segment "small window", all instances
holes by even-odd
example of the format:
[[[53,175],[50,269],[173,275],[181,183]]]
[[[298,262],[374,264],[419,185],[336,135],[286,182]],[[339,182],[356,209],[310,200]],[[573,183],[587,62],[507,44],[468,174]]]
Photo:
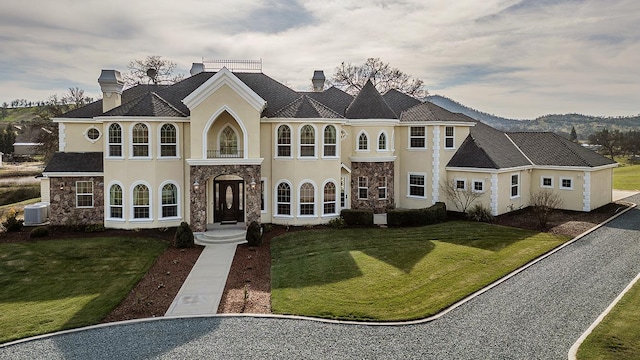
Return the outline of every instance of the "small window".
[[[361,177],[358,177],[358,199],[363,200],[369,199],[368,198],[368,178],[363,176],[359,176]]]
[[[81,208],[88,208],[93,207],[93,181],[76,181],[76,207]]]
[[[425,127],[410,127],[410,132],[409,147],[413,149],[422,149],[426,148],[426,136]]]
[[[381,200],[386,200],[387,198],[387,177],[385,176],[381,176],[383,177],[378,177],[378,199]]]
[[[98,129],[94,127],[90,127],[86,132],[85,136],[90,142],[94,143],[99,139],[101,134],[99,130]]]
[[[464,179],[456,179],[455,182],[455,186],[456,190],[460,190],[462,191],[466,190],[466,180]]]
[[[473,180],[473,192],[481,193],[484,192],[484,181],[480,180]]]
[[[315,157],[315,129],[310,125],[304,125],[300,131],[300,157]]]
[[[277,204],[276,209],[277,215],[291,215],[291,189],[289,184],[283,182],[278,185],[277,190]]]
[[[383,151],[387,150],[387,138],[385,133],[383,132],[384,133],[380,133],[378,140],[378,149],[379,151]]]
[[[133,192],[133,219],[150,219],[150,197],[149,190],[147,186],[142,184],[139,184],[134,187]]]
[[[109,212],[110,218],[117,219],[123,219],[123,193],[122,188],[119,184],[115,184],[110,187],[109,194],[109,207],[110,205]]]
[[[108,137],[108,157],[123,157],[122,150],[122,130],[120,124],[114,123],[109,126]]]
[[[173,184],[165,184],[162,189],[162,218],[174,217],[178,217],[178,202],[177,187]]]
[[[333,157],[337,156],[337,140],[336,129],[333,125],[329,125],[324,128],[324,141],[323,156],[328,157]]]
[[[369,147],[368,141],[368,137],[366,133],[365,132],[361,132],[358,138],[358,150],[361,151],[368,151]]]
[[[132,133],[133,157],[149,157],[149,134],[148,127],[144,124],[138,123],[133,126]]]
[[[543,188],[553,188],[553,177],[544,176],[542,177],[541,178],[541,185],[539,185]]]
[[[419,174],[409,174],[409,196],[413,197],[426,198],[426,188],[425,175]]]
[[[177,157],[177,131],[175,126],[171,124],[165,124],[161,127],[160,136],[160,157]]]
[[[325,184],[323,194],[323,215],[332,215],[336,214],[336,186],[333,182],[329,182]]]
[[[291,129],[286,125],[281,125],[277,131],[277,157],[292,157],[291,148]]]
[[[511,188],[510,190],[511,198],[519,197],[520,195],[519,176],[519,174],[514,174],[512,175],[511,176]]]
[[[450,126],[446,126],[445,129],[445,149],[452,149],[455,147],[454,138],[454,127]]]
[[[572,190],[573,188],[573,178],[560,178],[560,189],[568,190]]]

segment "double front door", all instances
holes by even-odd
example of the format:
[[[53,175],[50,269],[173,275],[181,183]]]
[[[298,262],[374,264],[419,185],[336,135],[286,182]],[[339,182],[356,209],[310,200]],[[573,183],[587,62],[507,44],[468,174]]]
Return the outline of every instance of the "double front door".
[[[223,180],[214,182],[214,207],[215,205],[214,218],[215,222],[244,222],[244,182],[240,180]]]

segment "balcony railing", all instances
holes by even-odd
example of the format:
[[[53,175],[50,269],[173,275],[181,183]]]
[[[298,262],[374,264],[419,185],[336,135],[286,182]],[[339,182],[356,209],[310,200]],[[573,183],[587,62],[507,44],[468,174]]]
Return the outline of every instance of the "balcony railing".
[[[233,151],[225,150],[207,150],[207,158],[211,159],[212,158],[243,158],[243,150],[237,150]]]

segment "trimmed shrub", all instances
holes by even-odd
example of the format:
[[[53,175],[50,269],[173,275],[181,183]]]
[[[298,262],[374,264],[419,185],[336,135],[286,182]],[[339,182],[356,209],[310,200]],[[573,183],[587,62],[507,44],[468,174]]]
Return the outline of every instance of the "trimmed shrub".
[[[346,224],[343,218],[342,217],[338,217],[338,218],[331,219],[328,223],[329,226],[333,228],[342,228],[346,227]]]
[[[340,215],[342,219],[343,219],[347,226],[373,226],[373,210],[369,209],[342,209]]]
[[[33,229],[32,229],[30,233],[30,238],[38,238],[45,237],[49,236],[49,232],[48,228],[44,227],[37,227]]]
[[[5,228],[7,232],[16,232],[21,231],[23,226],[24,220],[20,219],[17,219],[17,214],[16,209],[12,208],[7,212],[6,217],[6,221],[1,224],[5,227]]]
[[[84,231],[87,233],[100,232],[106,231],[105,230],[105,228],[103,224],[90,224],[86,226]]]
[[[489,223],[494,221],[494,217],[491,213],[490,209],[486,208],[481,204],[475,204],[468,210],[467,215],[467,219],[480,222],[485,222]]]
[[[262,234],[261,227],[259,223],[255,221],[254,221],[249,224],[246,234],[246,239],[248,243],[249,246],[258,246],[262,245]]]
[[[439,202],[428,208],[414,209],[399,209],[389,210],[387,213],[387,225],[391,227],[399,227],[422,226],[438,223],[446,220],[447,216],[446,207],[444,203]]]
[[[193,233],[187,222],[181,222],[180,226],[176,230],[174,238],[174,246],[178,248],[189,248],[195,246]]]

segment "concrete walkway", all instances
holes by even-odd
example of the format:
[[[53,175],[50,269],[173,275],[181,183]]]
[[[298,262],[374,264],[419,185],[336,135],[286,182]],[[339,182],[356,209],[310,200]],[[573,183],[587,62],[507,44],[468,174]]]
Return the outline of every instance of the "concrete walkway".
[[[206,246],[166,313],[165,316],[170,316],[208,315],[216,314],[224,289],[228,275],[236,250],[236,244],[218,244]]]

